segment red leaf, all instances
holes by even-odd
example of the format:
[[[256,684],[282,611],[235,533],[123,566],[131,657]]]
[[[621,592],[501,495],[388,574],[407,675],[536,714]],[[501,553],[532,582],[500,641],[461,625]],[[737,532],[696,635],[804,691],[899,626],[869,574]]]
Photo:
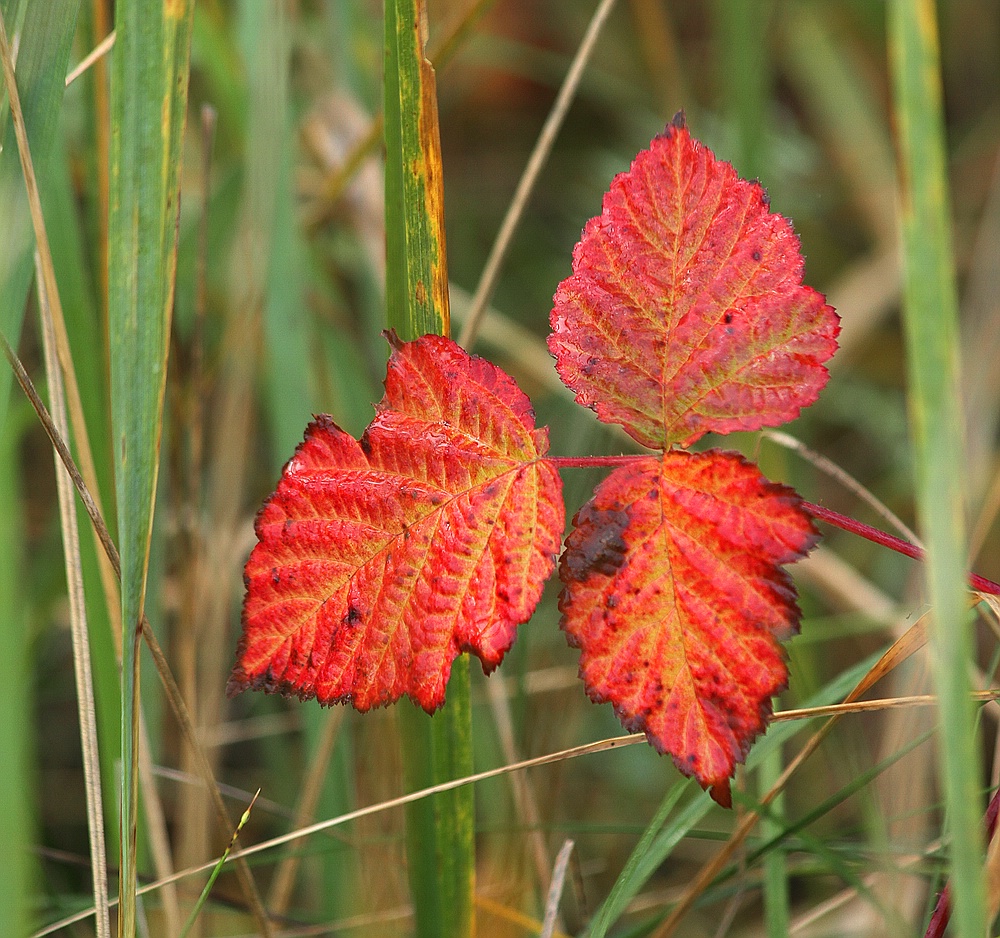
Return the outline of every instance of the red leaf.
[[[576,517],[561,563],[563,627],[571,644],[581,649],[580,672],[592,700],[612,703],[625,728],[644,732],[657,750],[671,754],[681,772],[695,777],[722,804],[729,802],[728,780],[771,715],[771,696],[786,687],[787,671],[780,641],[797,631],[798,612],[793,584],[779,565],[801,558],[819,537],[793,490],[770,482],[739,455],[714,451],[698,454],[674,451],[629,463],[606,478]]]
[[[767,195],[760,185],[740,180],[731,166],[691,137],[681,121],[677,121],[635,158],[630,170],[616,177],[604,199],[602,214],[588,222],[573,254],[573,274],[558,287],[551,316],[552,333],[548,343],[563,381],[604,421],[618,423],[639,442],[657,450],[690,443],[708,431],[752,430],[785,423],[814,401],[828,378],[823,363],[835,352],[840,320],[821,295],[801,284],[803,265],[798,241],[788,221],[769,211]]]
[[[543,456],[548,446],[547,430],[536,428],[528,399],[500,369],[436,335],[409,343],[393,342],[384,398],[371,425],[358,443],[323,415],[308,426],[306,436],[256,520],[257,543],[245,567],[246,594],[237,663],[226,689],[231,695],[248,688],[317,698],[323,704],[350,700],[359,711],[393,702],[405,693],[429,712],[441,705],[453,660],[462,650],[477,654],[487,672],[498,664],[514,640],[517,625],[530,618],[557,557],[564,521],[560,478]]]

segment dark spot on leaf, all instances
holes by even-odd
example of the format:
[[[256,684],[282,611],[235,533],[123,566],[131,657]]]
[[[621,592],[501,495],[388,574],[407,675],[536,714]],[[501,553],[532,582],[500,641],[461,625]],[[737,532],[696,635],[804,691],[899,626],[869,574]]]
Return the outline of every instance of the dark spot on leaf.
[[[279,584],[281,580],[280,575],[276,567],[272,567],[271,570],[272,583],[275,585]]]
[[[362,614],[360,610],[353,605],[349,605],[347,612],[342,621],[346,625],[352,627],[357,625],[362,619]]]
[[[358,442],[360,447],[367,457],[370,457],[372,451],[371,442],[367,430],[361,437]]]
[[[755,249],[752,253],[752,259],[756,262],[760,262],[762,259],[762,254],[760,250]]]
[[[563,559],[563,580],[583,581],[592,573],[610,577],[623,565],[627,556],[628,546],[622,536],[629,523],[629,513],[624,510],[611,510],[600,513],[599,519],[601,523],[578,528],[571,540],[571,545]]]
[[[606,605],[610,609],[614,609],[618,604],[618,598],[613,594],[608,597]]]
[[[724,321],[727,325],[733,321],[733,316],[732,312],[727,311],[724,316]]]

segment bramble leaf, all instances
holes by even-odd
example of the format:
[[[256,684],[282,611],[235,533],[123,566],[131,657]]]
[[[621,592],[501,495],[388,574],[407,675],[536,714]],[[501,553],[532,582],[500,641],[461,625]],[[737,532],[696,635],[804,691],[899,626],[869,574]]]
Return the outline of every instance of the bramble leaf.
[[[626,729],[644,732],[657,751],[669,753],[681,772],[695,777],[722,804],[729,806],[729,778],[771,716],[771,696],[786,687],[787,671],[781,641],[797,631],[799,614],[793,584],[780,566],[803,557],[819,537],[794,490],[770,482],[739,455],[715,450],[697,454],[675,451],[643,458],[616,470],[599,485],[594,496],[577,514],[560,564],[562,625],[571,644],[581,649],[580,672],[592,700],[611,703]]]
[[[465,352],[449,339],[430,335],[403,345],[393,335],[384,396],[375,419],[358,442],[323,415],[310,424],[305,437],[255,521],[259,541],[246,564],[242,637],[227,691],[231,695],[250,688],[317,699],[322,703],[351,702],[359,711],[386,704],[406,694],[429,712],[441,706],[453,659],[464,650],[478,655],[487,673],[499,663],[514,640],[516,627],[531,616],[558,553],[564,522],[560,480],[554,467],[542,458],[549,444],[546,429],[536,429],[530,403],[511,378],[493,365]]]
[[[823,363],[835,352],[840,320],[821,294],[801,284],[803,266],[798,240],[787,220],[769,210],[768,196],[758,183],[741,181],[731,166],[692,138],[679,117],[611,183],[600,216],[589,220],[573,253],[573,274],[558,287],[551,316],[552,333],[548,342],[562,380],[605,422],[618,423],[639,442],[655,450],[689,444],[708,431],[723,433],[783,424],[816,399],[828,376]]]

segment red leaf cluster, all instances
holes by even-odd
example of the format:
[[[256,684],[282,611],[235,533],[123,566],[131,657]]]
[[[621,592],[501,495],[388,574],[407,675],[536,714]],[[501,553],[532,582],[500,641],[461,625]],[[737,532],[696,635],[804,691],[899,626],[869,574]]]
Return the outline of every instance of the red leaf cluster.
[[[723,804],[730,804],[729,779],[771,714],[771,697],[786,686],[787,670],[780,642],[799,626],[794,588],[781,566],[805,555],[819,537],[793,490],[770,483],[738,455],[716,451],[692,455],[669,447],[689,444],[708,432],[747,430],[784,423],[814,401],[828,376],[824,363],[835,351],[840,321],[821,295],[801,283],[803,266],[797,239],[786,219],[769,211],[767,195],[692,138],[678,119],[611,184],[600,215],[587,223],[573,256],[573,274],[556,290],[549,342],[561,379],[604,421],[618,423],[639,442],[662,452],[615,471],[577,515],[560,565],[562,626],[581,654],[580,673],[593,700],[611,702],[625,727],[640,731]]]
[[[771,212],[762,187],[742,180],[675,121],[613,184],[573,253],[573,274],[556,290],[549,343],[559,374],[581,402],[655,452],[614,470],[575,517],[560,564],[562,627],[580,653],[580,672],[592,700],[611,703],[620,718],[728,805],[730,776],[770,717],[772,696],[787,684],[782,641],[798,628],[794,586],[782,567],[806,554],[818,536],[794,491],[769,482],[741,456],[716,450],[695,454],[680,450],[709,431],[724,433],[780,424],[814,401],[828,377],[824,362],[835,352],[839,321],[822,296],[803,284],[799,244],[787,220]],[[326,417],[317,417],[255,522],[259,541],[247,564],[242,636],[229,692],[255,688],[371,708],[407,695],[430,712],[442,704],[452,661],[462,650],[477,654],[487,672],[497,665],[534,609],[558,554],[564,523],[561,486],[545,429],[536,429],[528,400],[508,375],[440,336],[403,344],[393,337],[384,398],[372,423],[357,442]]]

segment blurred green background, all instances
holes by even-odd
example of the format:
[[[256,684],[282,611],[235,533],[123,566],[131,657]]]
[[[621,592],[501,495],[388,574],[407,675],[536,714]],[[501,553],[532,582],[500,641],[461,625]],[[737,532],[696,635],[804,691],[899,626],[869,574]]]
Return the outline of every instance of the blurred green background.
[[[327,412],[353,434],[363,430],[379,397],[386,354],[381,150],[378,143],[382,58],[381,3],[358,0],[205,0],[195,6],[176,289],[147,609],[235,816],[263,788],[243,837],[247,844],[292,830],[303,793],[318,785],[307,819],[329,817],[403,793],[395,710],[360,715],[256,695],[224,700],[238,634],[242,565],[253,543],[252,520],[313,413]],[[910,525],[914,499],[900,307],[894,114],[883,3],[866,0],[618,0],[519,226],[474,347],[518,378],[560,456],[626,452],[630,443],[571,402],[543,346],[553,292],[569,271],[572,248],[611,180],[681,108],[693,134],[769,190],[772,208],[793,220],[806,258],[806,282],[826,293],[843,318],[842,344],[821,400],[786,430],[851,475]],[[785,798],[681,927],[683,935],[875,935],[920,933],[941,872],[941,796],[930,742],[894,757],[933,726],[929,707],[847,717],[791,782]],[[92,903],[72,649],[51,448],[17,387],[12,388],[0,455],[0,626],[9,676],[3,742],[11,751],[4,803],[28,819],[28,914],[35,928]],[[596,4],[553,0],[430,0],[429,49],[445,51],[437,73],[455,335],[515,188]],[[538,934],[547,870],[565,837],[575,841],[559,929],[577,935],[609,893],[636,843],[679,776],[669,760],[642,745],[549,766],[476,786],[479,935]],[[1000,6],[991,0],[952,0],[939,5],[954,251],[960,297],[969,517],[976,571],[998,580],[1000,357]],[[105,506],[112,505],[106,308],[107,72],[98,65],[66,89],[43,182],[43,204]],[[402,811],[391,810],[253,857],[254,874],[269,903],[280,935],[406,935],[411,933]],[[836,686],[925,612],[917,565],[852,536],[826,530],[821,549],[795,570],[805,619],[790,647],[791,679],[782,710]],[[472,668],[477,770],[622,733],[610,707],[589,704],[559,628],[554,585],[490,684]],[[174,870],[206,862],[225,848],[149,662],[143,659],[143,703],[154,773],[142,801],[160,800]],[[646,935],[736,821],[733,814],[706,808],[651,871],[612,934]],[[114,846],[118,691],[113,638],[88,530],[81,529],[110,844]],[[811,500],[885,527],[858,495],[816,465],[759,433],[727,439]],[[198,924],[205,936],[253,933],[236,880],[224,872]],[[740,780],[749,803],[802,744],[807,727],[793,724]],[[204,879],[192,877],[143,899],[149,934],[170,934],[169,903],[189,908]],[[111,2],[80,2],[69,61],[76,63],[106,34]],[[34,290],[17,349],[37,383],[45,385]],[[878,697],[926,692],[926,661],[918,655],[874,692]],[[587,498],[601,472],[565,471],[568,517]],[[983,683],[996,663],[996,626],[984,617],[976,626]],[[996,704],[982,708],[983,759],[995,779]],[[0,4],[14,41],[31,1]],[[145,814],[140,827],[140,872],[156,877]],[[0,165],[17,179],[16,150],[6,144]],[[0,247],[0,280],[14,279],[9,253]],[[11,239],[24,220],[0,210]],[[64,933],[92,934],[89,922]]]

